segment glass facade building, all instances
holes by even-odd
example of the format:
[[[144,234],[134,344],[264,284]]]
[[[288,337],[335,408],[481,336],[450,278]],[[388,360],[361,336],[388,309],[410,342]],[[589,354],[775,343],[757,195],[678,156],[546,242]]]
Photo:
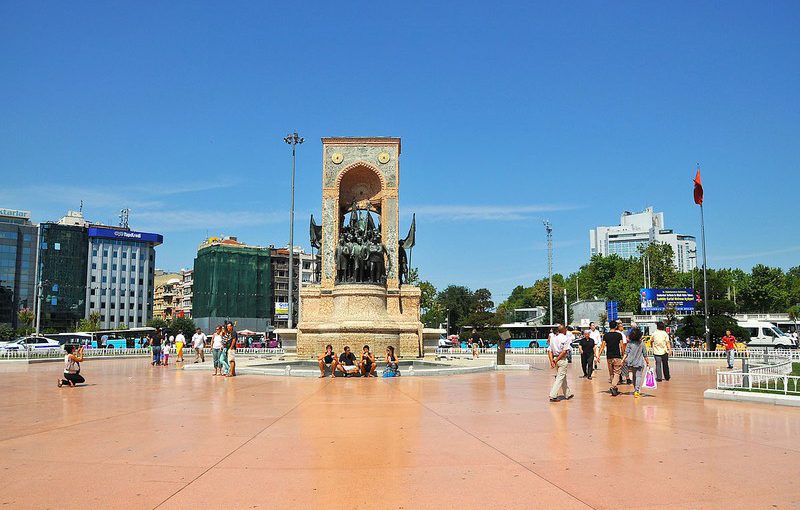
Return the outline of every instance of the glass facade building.
[[[18,313],[20,309],[27,308],[34,309],[34,300],[37,227],[30,222],[30,213],[26,211],[0,209],[0,324],[16,328],[23,326],[18,320]]]
[[[88,235],[86,227],[53,223],[42,223],[41,228],[40,270],[42,285],[42,300],[41,325],[42,331],[55,330],[59,332],[73,331],[79,320],[85,318],[88,248]]]

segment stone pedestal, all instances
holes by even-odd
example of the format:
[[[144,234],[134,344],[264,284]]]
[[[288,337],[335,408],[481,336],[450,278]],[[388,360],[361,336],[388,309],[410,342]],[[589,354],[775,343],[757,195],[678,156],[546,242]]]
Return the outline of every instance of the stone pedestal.
[[[404,285],[397,289],[387,288],[381,285],[361,284],[341,284],[329,289],[318,286],[311,286],[301,289],[299,297],[302,301],[300,322],[297,327],[297,355],[302,358],[316,357],[323,352],[327,344],[331,344],[339,354],[347,344],[358,357],[364,345],[369,345],[373,353],[381,358],[385,356],[387,346],[392,345],[398,357],[411,358],[420,357],[424,354],[422,340],[423,328],[419,313],[420,290],[416,287]]]

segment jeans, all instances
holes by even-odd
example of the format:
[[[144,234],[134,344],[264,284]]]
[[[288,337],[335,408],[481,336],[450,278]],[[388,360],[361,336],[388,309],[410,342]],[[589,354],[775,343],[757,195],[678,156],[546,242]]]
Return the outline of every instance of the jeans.
[[[153,346],[152,349],[153,360],[152,360],[154,364],[160,364],[161,362],[161,346]]]
[[[563,390],[564,397],[568,398],[573,395],[568,386],[567,379],[567,374],[569,363],[566,359],[562,359],[557,362],[557,374],[550,393],[550,398],[553,399],[557,398],[559,389]]]
[[[584,376],[591,377],[593,372],[594,362],[594,357],[592,352],[585,352],[581,354],[581,364]]]
[[[221,354],[221,349],[215,348],[213,349],[212,350],[212,355],[213,365],[215,369],[221,368],[221,360],[220,362]]]
[[[635,391],[639,392],[641,388],[643,380],[644,367],[629,367],[629,372],[632,376]]]
[[[662,355],[655,355],[656,367],[656,378],[659,382],[663,379],[670,381],[669,358],[669,354],[664,354]]]
[[[734,369],[734,363],[735,349],[731,349],[726,352],[728,368],[732,369],[733,367]]]
[[[75,384],[84,383],[85,379],[81,375],[77,373],[73,374],[74,373],[66,373],[66,371],[63,375],[62,383],[67,385],[71,382]]]
[[[227,374],[230,369],[230,366],[228,362],[228,349],[224,348],[221,352],[219,360],[221,368],[223,373]]]

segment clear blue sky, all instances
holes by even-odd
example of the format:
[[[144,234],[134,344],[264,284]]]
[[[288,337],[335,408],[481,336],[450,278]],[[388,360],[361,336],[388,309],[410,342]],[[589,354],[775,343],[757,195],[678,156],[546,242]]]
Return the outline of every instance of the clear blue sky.
[[[547,273],[542,218],[552,220],[556,245],[555,271],[569,273],[588,260],[588,229],[599,224],[617,224],[621,210],[639,210],[650,204],[666,214],[667,227],[699,237],[699,212],[691,199],[695,162],[700,162],[705,183],[709,265],[748,268],[759,261],[786,268],[800,263],[798,212],[800,50],[798,2],[451,2],[294,2],[49,2],[7,1],[0,4],[0,206],[32,210],[36,221],[55,219],[84,199],[86,216],[97,221],[115,221],[120,207],[131,207],[131,228],[164,233],[156,263],[167,270],[191,266],[197,245],[207,234],[237,235],[249,244],[287,244],[290,153],[281,137],[296,128],[306,139],[298,158],[296,238],[308,247],[307,220],[321,205],[321,136],[402,136],[401,199],[403,230],[416,210],[419,230],[412,263],[439,287],[451,283],[490,288],[500,302],[515,284],[532,282]]]

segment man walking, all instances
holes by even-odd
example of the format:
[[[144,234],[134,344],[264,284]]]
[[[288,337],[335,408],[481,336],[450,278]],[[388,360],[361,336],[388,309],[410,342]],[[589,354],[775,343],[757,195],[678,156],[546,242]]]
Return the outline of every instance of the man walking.
[[[731,330],[726,330],[726,335],[721,339],[725,347],[728,369],[734,369],[734,364],[735,348],[736,338],[732,334]]]
[[[669,357],[671,350],[671,341],[669,336],[665,330],[665,324],[659,321],[656,325],[657,329],[652,336],[652,342],[653,352],[656,362],[656,380],[660,382],[663,379],[670,381]]]
[[[581,358],[581,365],[583,373],[583,377],[592,380],[593,367],[596,357],[595,350],[596,350],[594,341],[590,335],[590,330],[583,330],[583,336],[579,343]]]
[[[616,396],[619,394],[618,385],[622,368],[623,338],[621,333],[617,329],[617,325],[616,321],[610,321],[609,325],[610,331],[603,336],[603,339],[598,358],[605,350],[609,374],[610,391],[612,396]]]
[[[559,402],[558,397],[559,389],[563,390],[563,396],[567,400],[571,399],[574,395],[568,386],[567,377],[568,366],[567,355],[571,350],[572,335],[567,333],[567,326],[561,325],[559,329],[559,333],[552,338],[548,351],[551,368],[556,369],[557,374],[550,393],[550,402]]]
[[[204,348],[206,340],[206,335],[202,332],[201,328],[197,328],[195,333],[192,338],[192,345],[195,351],[195,356],[194,363],[204,362]]]
[[[593,350],[595,354],[595,358],[599,358],[599,352],[600,346],[602,342],[602,336],[595,323],[591,321],[590,326],[590,337],[594,342],[595,346]],[[594,365],[594,371],[598,370],[598,364],[596,359]]]
[[[625,331],[622,321],[619,321],[617,325],[617,330],[620,334],[622,338],[622,342],[621,353],[624,357],[628,342],[628,336]],[[630,372],[625,364],[622,364],[620,380],[622,384],[623,380],[625,384],[631,384],[632,382],[630,378]],[[632,323],[632,328],[635,327],[635,323]]]

